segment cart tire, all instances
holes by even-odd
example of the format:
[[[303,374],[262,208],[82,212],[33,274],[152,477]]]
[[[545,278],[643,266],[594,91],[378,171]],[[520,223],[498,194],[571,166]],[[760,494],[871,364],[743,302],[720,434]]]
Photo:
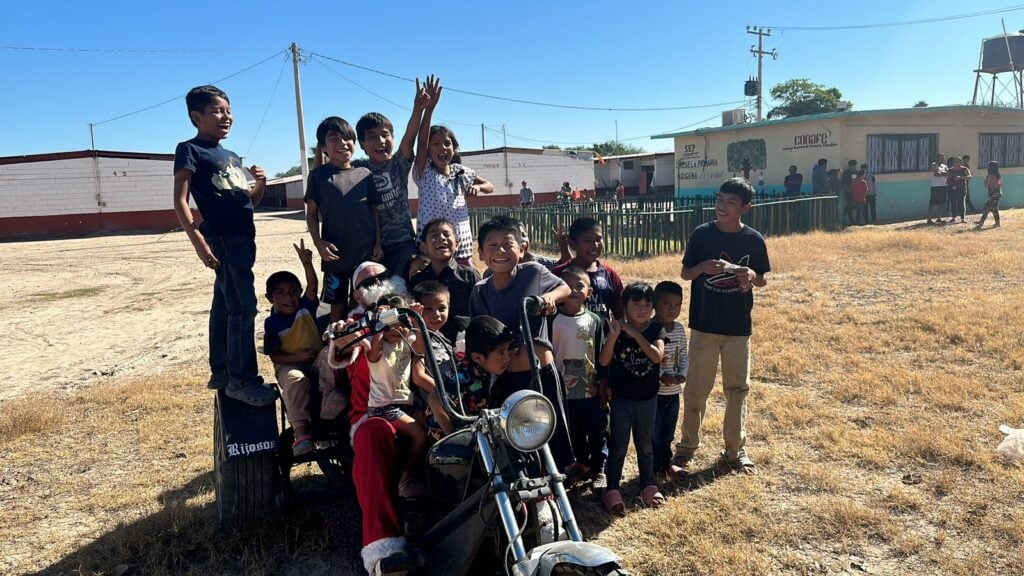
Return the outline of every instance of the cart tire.
[[[551,573],[551,576],[629,576],[628,572],[622,569],[615,563],[595,567],[579,566],[566,564],[562,564],[555,566]]]
[[[214,482],[216,506],[216,517],[219,527],[226,529],[235,529],[251,527],[274,513],[278,484],[278,468],[273,453],[265,453],[228,460],[224,447],[224,436],[216,400],[214,406],[214,445],[213,449],[214,467]]]

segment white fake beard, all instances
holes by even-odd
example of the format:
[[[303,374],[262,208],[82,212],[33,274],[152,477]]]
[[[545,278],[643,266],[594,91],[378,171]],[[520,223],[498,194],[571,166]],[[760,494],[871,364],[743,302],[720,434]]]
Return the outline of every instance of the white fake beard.
[[[368,306],[373,307],[383,297],[389,294],[397,293],[403,295],[407,294],[407,287],[404,279],[398,276],[392,276],[392,277],[367,288],[358,288],[356,298],[362,305],[364,309]]]

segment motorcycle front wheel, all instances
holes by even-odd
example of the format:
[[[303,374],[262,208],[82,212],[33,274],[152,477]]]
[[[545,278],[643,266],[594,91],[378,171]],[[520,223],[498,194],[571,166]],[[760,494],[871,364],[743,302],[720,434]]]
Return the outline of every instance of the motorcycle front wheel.
[[[614,563],[595,567],[583,566],[578,566],[566,564],[562,564],[555,566],[551,573],[551,576],[630,576],[629,572],[621,568]]]

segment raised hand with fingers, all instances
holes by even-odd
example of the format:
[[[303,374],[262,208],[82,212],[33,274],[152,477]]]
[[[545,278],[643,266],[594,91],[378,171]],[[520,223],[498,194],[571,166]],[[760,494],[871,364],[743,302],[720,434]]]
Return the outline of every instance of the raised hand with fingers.
[[[312,251],[304,246],[304,240],[300,238],[300,243],[297,245],[293,243],[293,246],[296,252],[301,263],[305,264],[312,262]]]

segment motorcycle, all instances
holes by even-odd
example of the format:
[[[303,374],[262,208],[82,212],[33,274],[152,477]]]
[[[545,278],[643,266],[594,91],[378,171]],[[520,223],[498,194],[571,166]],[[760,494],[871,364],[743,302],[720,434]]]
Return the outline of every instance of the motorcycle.
[[[389,576],[459,576],[489,573],[516,576],[627,576],[616,553],[584,540],[565,490],[565,477],[558,468],[548,446],[556,427],[556,407],[542,392],[539,361],[528,345],[532,380],[527,388],[512,393],[500,406],[467,413],[461,402],[461,386],[457,371],[448,371],[449,390],[432,346],[424,346],[426,368],[444,392],[437,395],[456,430],[433,444],[426,452],[426,474],[430,497],[403,504],[411,562],[381,563],[382,573]],[[222,441],[215,444],[215,481],[226,474],[217,474],[217,461],[245,470],[245,483],[217,482],[217,511],[220,518],[224,500],[244,512],[252,509],[252,486],[288,486],[288,482],[267,479],[276,473],[288,478],[288,469],[295,461],[286,448],[279,451],[277,467],[267,462],[267,441],[254,441],[272,434],[265,421],[256,428],[242,417],[223,414],[241,408],[217,398],[215,432],[218,438],[225,435],[246,436],[244,454],[233,448],[230,462]],[[342,357],[360,341],[401,325],[428,333],[424,319],[413,309],[392,307],[380,313],[368,312],[359,322],[346,326],[342,332],[330,334],[330,358]],[[350,481],[352,457],[349,446],[340,446],[340,434],[334,430],[323,454],[319,437],[316,450],[306,460],[330,463],[322,468]],[[539,297],[525,297],[520,308],[520,327],[529,335],[529,315],[543,304]],[[449,359],[456,359],[455,349],[444,343],[443,349]],[[263,515],[230,516],[250,521],[259,520]],[[289,433],[286,429],[279,444],[286,447]]]
[[[480,556],[487,542],[491,542],[497,566],[512,576],[629,576],[620,566],[620,557],[600,546],[584,541],[564,486],[565,477],[558,469],[548,445],[556,427],[556,411],[551,401],[541,392],[539,361],[528,345],[531,374],[530,387],[514,392],[497,408],[484,408],[470,415],[458,401],[461,397],[457,371],[449,371],[449,383],[454,375],[454,395],[448,390],[438,394],[442,405],[457,430],[436,442],[427,452],[427,475],[431,498],[415,512],[408,538],[410,545],[421,553],[419,565],[412,574],[427,576],[480,574]],[[390,329],[394,325],[415,326],[424,335],[428,330],[422,318],[411,308],[390,309],[362,323],[368,329],[340,350],[341,355],[359,340]],[[522,300],[520,326],[528,335],[530,312],[541,308],[541,299],[531,296]],[[446,383],[432,346],[425,346],[426,366],[436,383]],[[456,351],[445,345],[445,353],[454,360]],[[398,571],[389,573],[398,576],[409,572]]]

